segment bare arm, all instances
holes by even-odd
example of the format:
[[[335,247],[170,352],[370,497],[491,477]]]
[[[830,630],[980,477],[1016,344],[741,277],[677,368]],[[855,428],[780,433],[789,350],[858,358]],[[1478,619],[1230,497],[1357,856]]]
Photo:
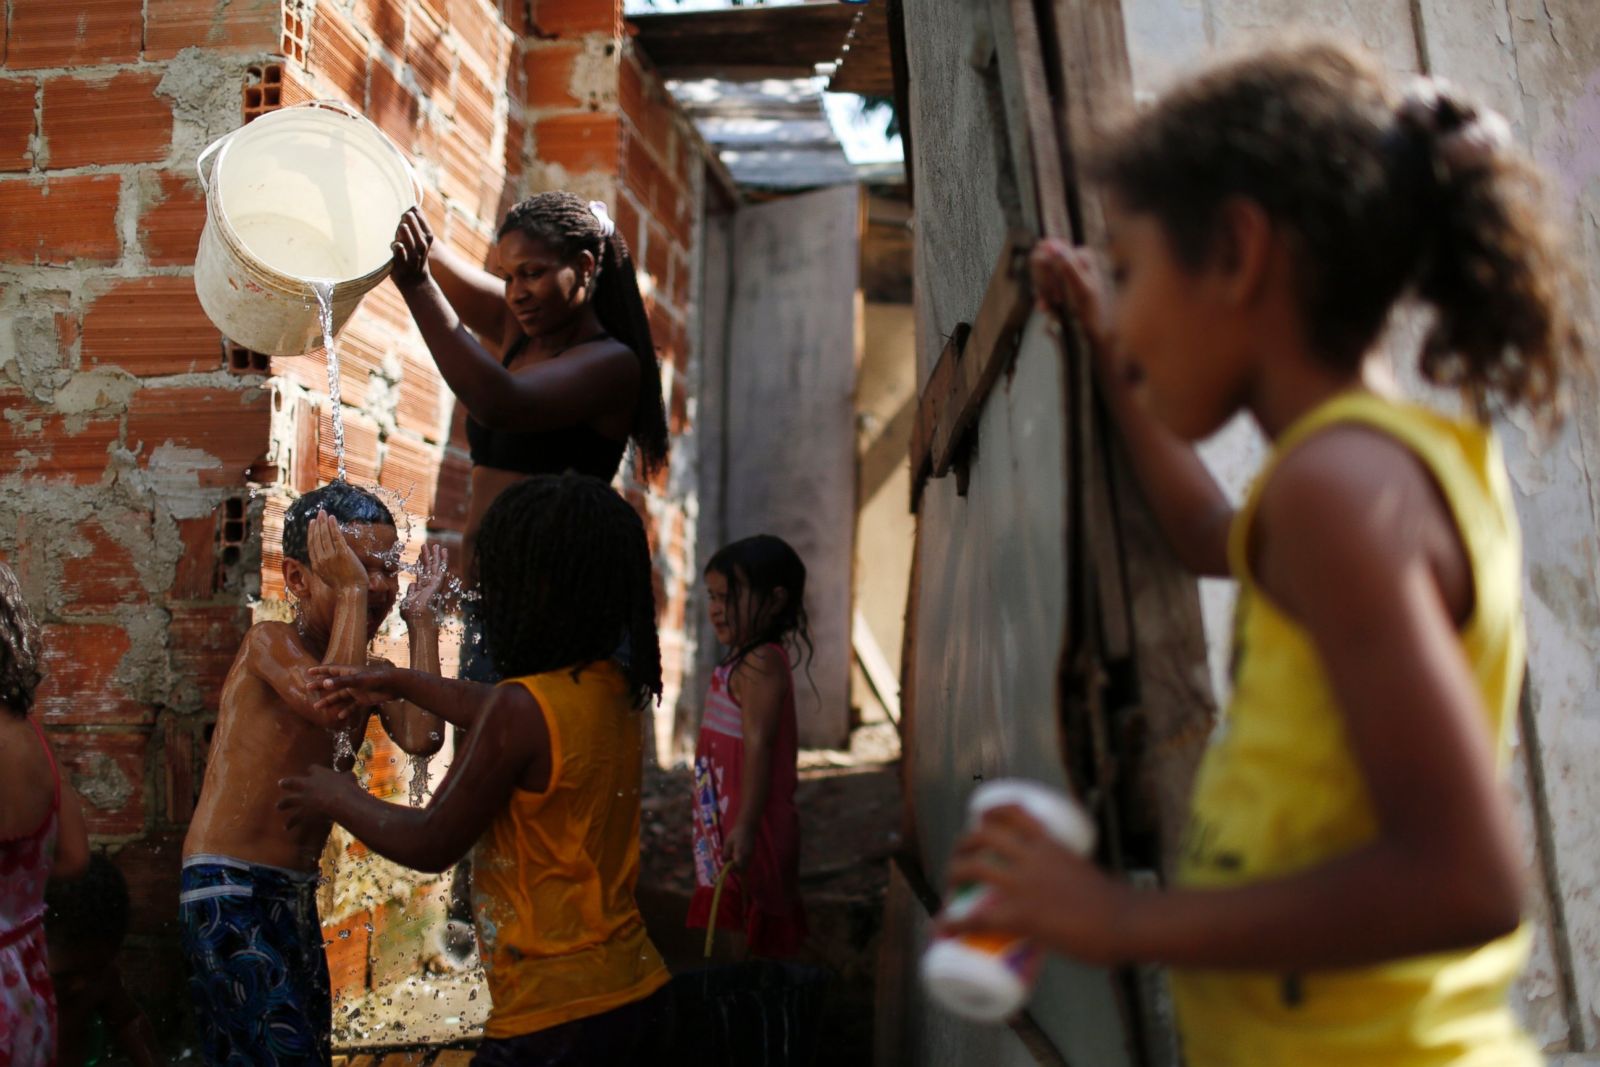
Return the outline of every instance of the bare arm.
[[[1117,363],[1115,339],[1107,329],[1099,270],[1089,254],[1057,240],[1045,240],[1036,247],[1031,259],[1034,282],[1042,308],[1058,316],[1075,315],[1089,343],[1102,396],[1118,427],[1136,475],[1169,545],[1186,568],[1201,576],[1226,577],[1229,573],[1227,543],[1235,510],[1191,445],[1161,425],[1140,403],[1137,386]]]
[[[618,396],[634,397],[638,392],[639,362],[626,347],[610,339],[580,346],[561,357],[512,373],[471,334],[428,271],[428,249],[433,240],[425,221],[414,211],[405,215],[396,239],[394,278],[446,383],[478,422],[488,427],[532,431],[553,429],[585,423],[616,410]]]
[[[489,346],[502,350],[509,331],[515,328],[505,302],[505,282],[458,253],[442,242],[433,242],[428,253],[430,269],[445,297],[464,323]]]
[[[442,545],[436,542],[424,546],[413,581],[400,606],[401,615],[407,626],[411,669],[420,673],[440,676],[438,629],[438,601],[447,571],[447,555]],[[386,731],[403,751],[413,755],[430,756],[443,746],[443,724],[439,718],[412,702],[401,701],[381,705],[380,715]]]
[[[367,661],[366,611],[367,607],[367,577],[365,567],[346,542],[334,518],[320,511],[309,523],[307,541],[312,569],[337,591],[334,619],[321,663],[327,665],[360,665]],[[354,749],[359,748],[365,733],[366,717],[358,717],[358,721],[341,721],[341,717],[323,712],[314,705],[307,686],[308,657],[287,626],[265,624],[253,628],[246,637],[247,668],[269,685],[290,710],[326,729],[347,729]]]
[[[1031,931],[1065,954],[1098,961],[1142,960],[1201,967],[1291,970],[1361,965],[1481,944],[1516,927],[1521,904],[1520,864],[1508,805],[1501,792],[1486,715],[1428,556],[1413,529],[1416,512],[1442,506],[1422,490],[1394,494],[1394,480],[1373,478],[1374,457],[1342,450],[1313,449],[1311,441],[1282,465],[1262,500],[1262,536],[1276,558],[1261,573],[1283,575],[1266,588],[1309,632],[1326,667],[1379,825],[1376,839],[1346,855],[1291,876],[1228,889],[1136,892],[1050,844],[1036,824],[1014,809],[998,816],[966,842],[950,873],[953,880],[975,878],[1002,886],[1000,905],[976,926]]]
[[[765,647],[751,653],[739,667],[730,683],[740,704],[744,753],[740,807],[724,848],[725,857],[741,869],[748,863],[753,851],[753,843],[762,821],[771,785],[774,743],[789,676],[777,649]]]
[[[339,667],[314,667],[309,672],[309,684],[319,715],[341,719],[353,711],[400,700],[414,705],[423,711],[455,726],[471,728],[496,691],[495,686],[394,667],[386,664],[376,664],[365,668]]]
[[[431,802],[424,809],[386,803],[369,795],[351,778],[318,766],[302,777],[283,780],[284,799],[278,803],[291,828],[301,821],[330,818],[344,826],[373,851],[416,870],[437,872],[459,860],[505,807],[512,792],[532,766],[543,769],[541,789],[549,783],[550,742],[545,717],[537,701],[521,685],[498,688]]]

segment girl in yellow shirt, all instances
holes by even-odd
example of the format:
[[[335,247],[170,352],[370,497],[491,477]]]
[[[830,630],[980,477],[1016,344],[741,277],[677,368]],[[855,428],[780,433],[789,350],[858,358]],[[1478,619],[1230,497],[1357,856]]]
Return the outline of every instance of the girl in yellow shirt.
[[[1110,140],[1097,169],[1105,183],[1116,305],[1103,314],[1095,269],[1083,252],[1047,241],[1034,254],[1035,289],[1045,307],[1077,315],[1095,349],[1103,388],[1149,500],[1179,557],[1201,575],[1231,576],[1240,584],[1234,695],[1200,769],[1176,889],[1139,893],[1058,847],[1020,810],[996,811],[957,849],[951,882],[985,881],[995,890],[992,907],[953,929],[1016,931],[1080,960],[1168,963],[1190,1066],[1533,1065],[1538,1057],[1508,1011],[1505,991],[1525,960],[1520,850],[1501,776],[1524,667],[1519,534],[1505,470],[1486,413],[1495,405],[1551,416],[1581,346],[1568,310],[1572,278],[1539,211],[1532,168],[1514,148],[1503,120],[1430,80],[1398,88],[1365,56],[1334,43],[1310,43],[1257,54],[1184,83]],[[1371,357],[1395,303],[1412,293],[1434,313],[1420,362],[1423,376],[1466,393],[1478,417],[1458,420],[1390,398]],[[1232,508],[1191,447],[1244,409],[1274,443],[1274,454],[1242,508]]]
[[[641,707],[662,689],[649,548],[639,515],[617,493],[597,478],[572,474],[534,476],[503,491],[482,520],[476,558],[487,650],[504,682],[491,686],[392,668],[313,670],[324,710],[359,707],[403,697],[469,732],[432,802],[422,809],[389,804],[369,796],[350,776],[316,770],[285,782],[282,808],[291,821],[331,817],[377,853],[416,869],[442,872],[472,849],[474,919],[492,1007],[474,1063],[486,1067],[538,1064],[623,1067],[644,1061],[670,1030],[672,1014],[666,967],[646,932],[634,895],[638,875],[642,738]]]

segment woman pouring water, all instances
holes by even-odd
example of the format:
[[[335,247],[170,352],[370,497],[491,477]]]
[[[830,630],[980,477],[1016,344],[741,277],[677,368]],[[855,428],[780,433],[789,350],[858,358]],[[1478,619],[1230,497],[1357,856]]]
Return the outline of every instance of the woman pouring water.
[[[464,548],[464,571],[471,574],[476,534],[483,515],[502,491],[529,475],[573,471],[611,481],[631,438],[645,472],[653,471],[667,459],[667,433],[659,366],[632,260],[603,205],[566,192],[544,192],[510,209],[498,231],[497,250],[503,281],[437,243],[419,210],[406,211],[395,234],[393,276],[448,386],[468,411],[467,429],[473,466]],[[495,679],[470,609],[460,676],[481,682]]]

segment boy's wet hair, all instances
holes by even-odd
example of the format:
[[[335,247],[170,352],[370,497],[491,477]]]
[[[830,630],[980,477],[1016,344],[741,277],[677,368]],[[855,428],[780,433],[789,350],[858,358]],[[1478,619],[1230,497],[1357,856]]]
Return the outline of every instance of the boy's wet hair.
[[[1299,304],[1314,351],[1339,370],[1352,370],[1379,337],[1397,300],[1414,293],[1436,313],[1420,357],[1421,372],[1431,382],[1460,389],[1486,414],[1492,402],[1558,415],[1562,382],[1582,355],[1581,333],[1571,312],[1577,279],[1544,206],[1539,173],[1512,143],[1504,120],[1437,82],[1422,79],[1406,92],[1369,56],[1339,42],[1313,40],[1272,49],[1223,65],[1176,87],[1111,138],[1092,167],[1126,208],[1158,218],[1180,262],[1195,270],[1225,252],[1222,210],[1231,199],[1255,203],[1293,236]]]
[[[114,950],[125,938],[130,923],[130,900],[126,881],[118,868],[103,852],[93,852],[85,874],[73,880],[47,883],[45,923],[47,937],[52,944],[63,947],[70,946],[104,945]]]
[[[477,536],[474,569],[480,594],[485,648],[502,677],[518,677],[585,665],[615,657],[621,659],[641,702],[662,692],[660,655],[655,612],[654,577],[647,538],[639,514],[606,483],[592,477],[570,473],[529,477],[502,492],[484,516]]]
[[[319,511],[326,511],[342,526],[354,523],[373,525],[395,525],[392,513],[380,499],[370,492],[343,481],[335,481],[304,494],[290,506],[285,517],[282,542],[283,558],[309,564],[307,533],[310,522]]]
[[[550,191],[525,199],[510,209],[496,234],[497,240],[514,231],[544,245],[564,262],[583,250],[592,253],[597,266],[590,302],[605,332],[632,349],[639,363],[639,396],[630,435],[646,472],[654,472],[665,462],[668,451],[668,432],[661,383],[661,371],[634,265],[627,245],[619,230],[607,236],[587,200],[571,192]]]
[[[789,596],[779,609],[770,612],[759,632],[752,633],[731,650],[724,664],[737,664],[756,649],[769,644],[786,645],[792,640],[806,651],[808,660],[814,653],[805,606],[806,568],[797,553],[787,542],[773,535],[760,534],[734,542],[717,551],[706,565],[705,574],[717,573],[727,580],[729,611],[737,613],[743,589],[748,588],[752,596],[752,609],[758,617],[768,611],[777,589],[784,589]],[[748,621],[731,617],[735,630],[743,629]]]
[[[40,629],[23,596],[17,576],[7,564],[0,562],[0,704],[13,715],[26,716],[32,709],[36,689],[42,679]]]

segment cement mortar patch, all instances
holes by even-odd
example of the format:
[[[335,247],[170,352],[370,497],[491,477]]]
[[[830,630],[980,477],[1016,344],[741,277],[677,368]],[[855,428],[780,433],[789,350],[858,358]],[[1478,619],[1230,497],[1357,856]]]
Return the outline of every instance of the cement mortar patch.
[[[72,785],[81,797],[95,808],[104,812],[119,812],[134,795],[134,785],[115,760],[101,753],[91,753],[84,759],[82,772],[71,774]]]
[[[69,431],[73,430],[75,421],[79,430],[86,416],[118,413],[125,411],[133,395],[140,387],[140,379],[118,368],[100,368],[72,375],[53,395],[52,406],[57,413],[67,417]]]
[[[166,70],[155,91],[156,95],[172,100],[174,121],[170,161],[194,161],[202,149],[218,138],[238,128],[242,123],[242,89],[248,67],[271,61],[268,55],[223,58],[196,46],[182,50],[166,64]]]

